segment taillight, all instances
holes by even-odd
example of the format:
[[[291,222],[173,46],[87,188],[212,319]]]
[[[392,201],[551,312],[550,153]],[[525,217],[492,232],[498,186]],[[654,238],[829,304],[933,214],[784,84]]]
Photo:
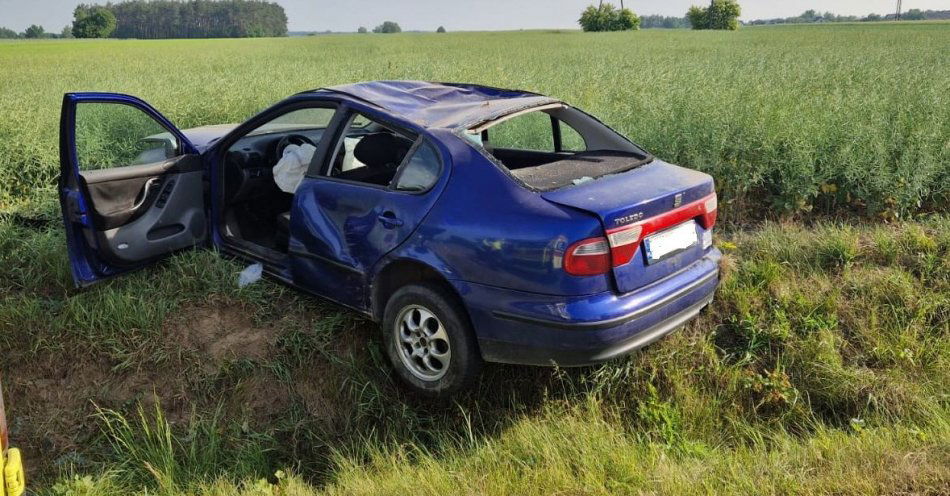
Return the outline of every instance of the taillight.
[[[639,224],[630,225],[608,231],[608,238],[611,249],[613,266],[619,266],[624,265],[629,262],[637,252],[643,230],[643,225]]]
[[[573,244],[566,250],[563,268],[570,274],[580,276],[587,276],[603,274],[611,270],[611,259],[610,250],[607,239],[599,237],[582,240]]]
[[[607,237],[590,238],[575,243],[568,248],[564,260],[564,268],[569,274],[583,276],[606,274],[612,267],[618,267],[629,263],[637,252],[642,239],[651,234],[692,219],[697,219],[702,227],[708,231],[714,226],[717,218],[718,206],[717,196],[715,192],[705,197],[659,215],[629,225],[607,230]]]
[[[714,226],[717,218],[718,206],[717,194],[715,192],[701,200],[703,203],[703,213],[700,217],[700,222],[703,227],[708,230]]]

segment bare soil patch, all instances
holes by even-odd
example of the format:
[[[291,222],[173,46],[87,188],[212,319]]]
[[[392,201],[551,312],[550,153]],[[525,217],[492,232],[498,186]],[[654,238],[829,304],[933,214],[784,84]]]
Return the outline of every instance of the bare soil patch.
[[[165,334],[169,339],[170,344],[198,352],[210,360],[204,364],[204,370],[210,371],[228,360],[243,359],[258,361],[264,360],[271,356],[277,333],[275,329],[255,325],[251,314],[239,306],[186,307],[171,321],[166,325]]]
[[[142,404],[149,415],[157,401],[172,426],[186,426],[194,415],[207,417],[219,411],[227,421],[247,422],[252,429],[268,433],[281,425],[281,418],[291,419],[291,412],[301,413],[330,432],[346,426],[348,408],[341,369],[321,354],[327,351],[347,359],[364,352],[371,327],[361,324],[341,329],[327,350],[316,351],[304,360],[288,360],[278,347],[279,337],[293,326],[307,329],[320,314],[287,315],[276,321],[256,322],[251,311],[237,304],[206,302],[199,305],[185,305],[162,325],[163,341],[131,368],[117,368],[117,363],[107,357],[81,354],[75,351],[42,353],[30,363],[12,369],[3,377],[13,442],[23,448],[33,480],[48,480],[67,467],[87,468],[105,446],[101,438],[101,423],[96,417],[97,408],[121,411],[134,423],[136,405]],[[249,365],[233,366],[239,361],[248,361]]]
[[[190,398],[186,377],[172,367],[157,367],[150,370],[130,370],[114,372],[108,361],[89,358],[70,360],[63,357],[47,357],[26,367],[22,367],[4,377],[11,407],[8,413],[11,425],[11,435],[17,443],[23,445],[28,466],[43,472],[72,463],[82,463],[82,453],[87,442],[99,433],[99,426],[95,416],[97,408],[121,410],[137,402],[149,405],[160,400],[171,421],[183,421]]]

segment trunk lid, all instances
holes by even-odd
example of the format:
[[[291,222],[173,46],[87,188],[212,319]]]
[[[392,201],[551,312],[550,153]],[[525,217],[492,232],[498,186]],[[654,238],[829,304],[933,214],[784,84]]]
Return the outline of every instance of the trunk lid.
[[[633,291],[673,273],[701,258],[706,253],[702,246],[702,233],[715,222],[714,179],[707,174],[656,160],[649,163],[625,172],[608,175],[572,186],[540,193],[543,198],[556,204],[582,210],[598,216],[613,247],[615,239],[610,235],[620,232],[643,232],[635,238],[635,251],[627,262],[612,268],[618,291],[622,293]],[[645,253],[643,238],[686,222],[696,219],[696,243],[687,248],[677,250],[666,257],[651,261]]]

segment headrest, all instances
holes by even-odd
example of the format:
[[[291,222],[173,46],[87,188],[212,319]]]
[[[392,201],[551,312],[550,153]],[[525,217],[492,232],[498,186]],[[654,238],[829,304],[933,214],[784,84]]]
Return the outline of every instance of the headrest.
[[[412,146],[412,141],[402,137],[386,132],[380,132],[364,136],[357,144],[353,151],[355,158],[369,167],[374,168],[394,167],[399,165]]]

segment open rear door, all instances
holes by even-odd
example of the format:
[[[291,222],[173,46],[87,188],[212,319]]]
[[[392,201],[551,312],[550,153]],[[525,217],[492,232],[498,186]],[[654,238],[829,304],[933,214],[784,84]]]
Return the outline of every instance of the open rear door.
[[[59,191],[72,270],[77,286],[84,286],[149,264],[172,252],[204,243],[208,237],[204,193],[204,170],[202,158],[184,135],[150,105],[132,96],[108,93],[71,93],[64,96],[60,127],[60,172]]]

